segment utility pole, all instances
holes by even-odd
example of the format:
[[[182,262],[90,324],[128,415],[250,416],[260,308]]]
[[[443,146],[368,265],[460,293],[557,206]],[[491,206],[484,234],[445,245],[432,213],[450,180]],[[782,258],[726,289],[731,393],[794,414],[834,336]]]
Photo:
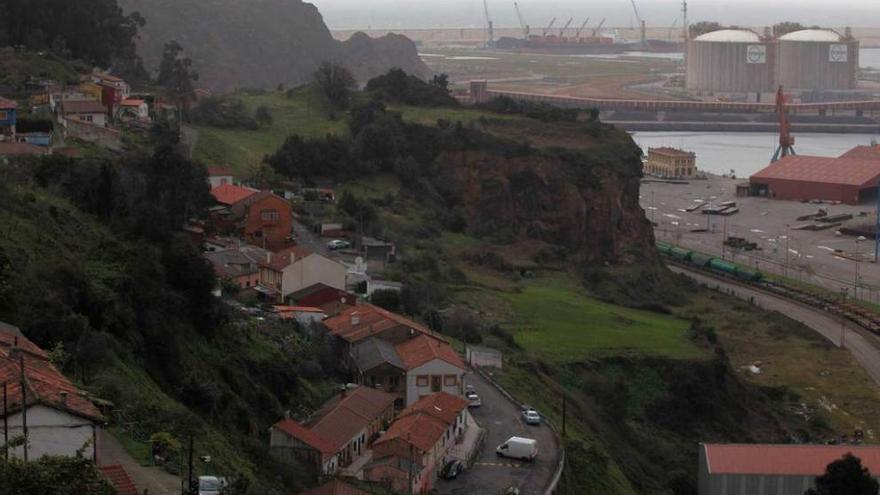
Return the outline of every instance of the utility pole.
[[[409,451],[410,455],[409,455],[408,478],[408,486],[410,495],[414,495],[413,482],[413,476],[414,454],[414,450],[413,445],[409,439],[410,438],[408,435]]]
[[[651,216],[652,214],[651,220],[653,225],[656,226],[656,222],[655,217],[656,209],[655,205],[654,196],[655,192],[652,188],[651,195]]]
[[[23,452],[23,458],[25,462],[28,462],[28,439],[27,414],[27,389],[24,368],[24,356],[23,354],[19,356],[20,364],[20,385],[22,396],[22,423],[24,439]]]
[[[190,434],[189,441],[188,464],[188,484],[187,493],[190,495],[197,495],[192,491],[193,485],[193,467],[193,459],[194,441],[193,436],[194,435]]]
[[[565,436],[566,432],[566,396],[564,392],[563,391],[562,398],[562,435]]]
[[[8,461],[9,455],[8,449],[9,449],[8,443],[9,441],[8,434],[8,383],[4,381],[3,388],[3,399],[4,439],[4,459]]]

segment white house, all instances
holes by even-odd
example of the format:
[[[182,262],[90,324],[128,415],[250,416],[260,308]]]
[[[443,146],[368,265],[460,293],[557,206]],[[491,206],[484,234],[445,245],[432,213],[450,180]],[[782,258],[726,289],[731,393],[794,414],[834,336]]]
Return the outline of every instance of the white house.
[[[234,181],[233,172],[231,166],[216,166],[207,168],[209,185],[212,189],[222,185],[233,185]]]
[[[144,100],[138,99],[125,99],[118,104],[117,117],[122,120],[135,120],[143,122],[146,122],[150,120],[148,104]]]
[[[270,290],[283,301],[291,294],[316,284],[322,284],[340,290],[346,290],[346,267],[340,263],[302,248],[295,246],[269,256],[267,260],[261,264],[260,284]]]
[[[76,120],[101,127],[105,127],[107,123],[107,109],[102,103],[96,100],[65,100],[61,102],[61,112],[59,116],[60,123],[65,124],[67,120]]]
[[[10,439],[26,436],[26,444],[10,450],[10,455],[20,458],[36,459],[44,455],[72,456],[82,449],[87,458],[97,461],[98,443],[105,419],[86,394],[78,389],[54,367],[45,352],[24,337],[16,327],[0,322],[0,375],[12,379],[7,385],[8,416],[6,421]],[[21,387],[22,377],[26,386]],[[4,415],[0,409],[0,419]]]
[[[435,393],[442,392],[457,396],[463,396],[463,379],[466,369],[466,365],[458,354],[449,344],[427,335],[421,335],[397,345],[395,349],[404,365],[406,372],[406,405],[409,406],[425,396]]]

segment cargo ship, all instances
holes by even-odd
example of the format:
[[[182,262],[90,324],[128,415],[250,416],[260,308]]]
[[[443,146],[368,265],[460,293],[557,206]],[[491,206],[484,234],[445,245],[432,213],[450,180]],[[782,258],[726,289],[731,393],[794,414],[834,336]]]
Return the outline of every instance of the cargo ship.
[[[625,52],[636,51],[664,53],[681,52],[684,44],[680,43],[657,40],[647,40],[644,44],[640,42],[628,42],[624,43],[616,42],[614,38],[602,36],[575,38],[562,37],[553,35],[543,36],[532,35],[526,39],[506,37],[499,39],[496,43],[496,48],[503,50],[513,50],[526,53],[557,54],[566,55],[621,54]]]

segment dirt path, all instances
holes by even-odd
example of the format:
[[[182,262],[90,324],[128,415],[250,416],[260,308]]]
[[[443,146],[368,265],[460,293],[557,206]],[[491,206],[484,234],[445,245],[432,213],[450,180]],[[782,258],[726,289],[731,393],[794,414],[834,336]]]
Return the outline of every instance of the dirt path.
[[[99,446],[99,459],[101,465],[121,465],[128,473],[141,493],[148,489],[149,495],[179,495],[181,491],[180,479],[157,467],[146,467],[141,465],[125,451],[123,447],[114,436],[105,431],[101,435]]]

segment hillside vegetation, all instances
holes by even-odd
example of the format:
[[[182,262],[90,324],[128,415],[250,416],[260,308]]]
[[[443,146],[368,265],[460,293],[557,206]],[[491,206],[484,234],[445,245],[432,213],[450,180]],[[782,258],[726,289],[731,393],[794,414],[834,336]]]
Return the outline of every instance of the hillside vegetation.
[[[460,341],[497,347],[505,352],[505,370],[495,375],[520,399],[533,405],[560,425],[563,394],[567,399],[567,466],[562,487],[564,493],[695,495],[698,442],[818,442],[852,430],[878,431],[870,407],[880,407],[880,395],[854,359],[796,323],[728,297],[708,292],[667,273],[651,254],[651,233],[637,204],[639,167],[629,138],[580,114],[573,121],[567,114],[500,104],[481,109],[408,105],[383,97],[382,106],[363,98],[347,118],[334,121],[314,119],[305,127],[284,127],[284,131],[300,136],[288,139],[269,161],[279,175],[309,182],[318,172],[307,158],[314,150],[339,149],[355,173],[331,160],[323,174],[338,181],[339,204],[319,217],[304,216],[304,222],[331,220],[396,241],[401,262],[389,266],[381,276],[406,282],[399,307]],[[334,140],[322,139],[312,126],[338,122]],[[471,314],[450,320],[436,311],[452,306]],[[384,154],[360,146],[365,132]],[[764,371],[756,376],[743,370],[758,361]],[[257,144],[236,133],[245,147]],[[297,107],[297,99],[276,100]]]

